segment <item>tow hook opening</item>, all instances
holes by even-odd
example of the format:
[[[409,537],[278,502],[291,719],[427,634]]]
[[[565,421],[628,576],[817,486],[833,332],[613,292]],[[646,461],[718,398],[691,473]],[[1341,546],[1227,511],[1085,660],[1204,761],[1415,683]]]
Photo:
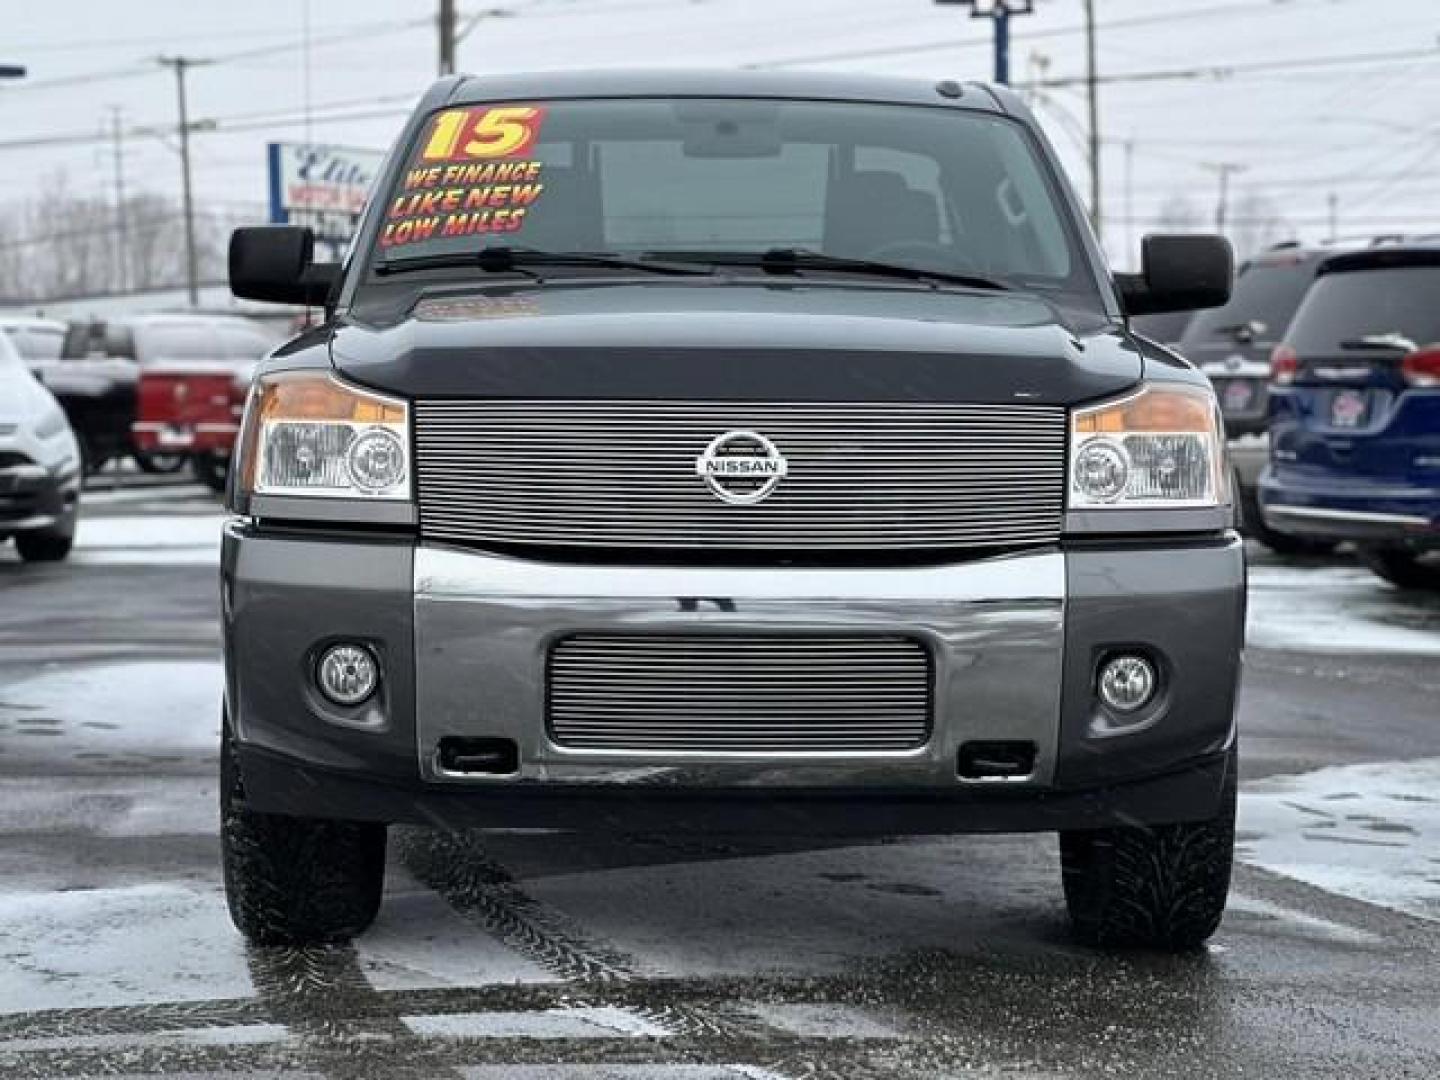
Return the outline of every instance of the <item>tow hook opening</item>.
[[[1037,752],[1036,744],[1028,741],[973,741],[962,744],[958,756],[958,774],[963,780],[992,782],[999,781],[1015,781],[1027,779],[1034,771]]]
[[[438,746],[438,758],[440,769],[447,774],[477,775],[509,775],[518,772],[518,747],[514,740],[505,738],[446,737],[440,740]]]

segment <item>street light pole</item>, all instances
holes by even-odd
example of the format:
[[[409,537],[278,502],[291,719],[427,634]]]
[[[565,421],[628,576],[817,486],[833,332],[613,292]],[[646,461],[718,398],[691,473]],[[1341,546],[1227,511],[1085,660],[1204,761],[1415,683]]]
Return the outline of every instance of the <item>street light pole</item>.
[[[1013,16],[1033,13],[1033,0],[934,0],[939,5],[962,5],[971,8],[971,18],[989,18],[993,21],[994,41],[994,82],[1007,86],[1010,82],[1009,59],[1010,33],[1009,20]]]

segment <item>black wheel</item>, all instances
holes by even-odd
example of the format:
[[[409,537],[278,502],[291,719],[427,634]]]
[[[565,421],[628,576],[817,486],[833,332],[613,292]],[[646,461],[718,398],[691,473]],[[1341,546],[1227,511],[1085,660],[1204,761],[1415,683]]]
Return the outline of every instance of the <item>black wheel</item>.
[[[373,921],[381,904],[387,833],[384,825],[261,814],[244,809],[239,803],[243,788],[229,737],[222,741],[220,790],[222,859],[227,902],[232,921],[247,940],[259,945],[298,945],[346,941],[365,930]]]
[[[1337,546],[1337,542],[1299,537],[1274,531],[1266,525],[1261,514],[1255,489],[1240,486],[1237,479],[1236,484],[1240,497],[1241,532],[1257,540],[1276,554],[1298,556],[1320,556],[1332,553]]]
[[[1064,890],[1075,935],[1084,943],[1104,947],[1142,947],[1176,952],[1198,948],[1216,931],[1225,908],[1233,860],[1236,797],[1235,758],[1231,756],[1221,812],[1211,820],[1151,827],[1133,826],[1060,833],[1060,844]]]
[[[58,562],[67,559],[73,547],[74,536],[73,531],[64,533],[46,532],[32,532],[15,534],[15,541],[17,549],[22,559],[28,562]]]
[[[186,459],[183,455],[175,454],[160,454],[135,451],[132,455],[139,469],[145,474],[171,474],[177,472],[184,466]]]
[[[214,492],[225,493],[227,483],[230,459],[210,453],[200,453],[191,458],[191,468],[197,478]]]
[[[1384,547],[1362,546],[1358,550],[1359,557],[1371,571],[1383,579],[1403,589],[1440,590],[1440,554],[1434,554],[1427,560],[1424,553]]]

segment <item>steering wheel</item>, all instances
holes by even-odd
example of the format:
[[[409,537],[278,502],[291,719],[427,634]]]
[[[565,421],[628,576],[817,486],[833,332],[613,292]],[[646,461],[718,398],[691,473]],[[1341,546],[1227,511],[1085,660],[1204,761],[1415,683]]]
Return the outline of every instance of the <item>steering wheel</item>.
[[[870,251],[865,258],[875,261],[896,263],[914,267],[922,271],[927,268],[938,270],[975,271],[979,269],[974,261],[956,252],[954,248],[936,243],[918,240],[900,240],[884,244]]]

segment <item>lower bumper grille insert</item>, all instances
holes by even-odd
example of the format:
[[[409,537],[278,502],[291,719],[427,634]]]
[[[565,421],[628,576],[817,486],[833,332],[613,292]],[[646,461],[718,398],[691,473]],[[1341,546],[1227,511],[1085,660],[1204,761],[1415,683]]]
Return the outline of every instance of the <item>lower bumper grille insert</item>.
[[[556,644],[550,656],[548,715],[549,736],[561,747],[617,751],[734,752],[809,754],[904,751],[924,746],[930,736],[932,684],[930,655],[918,641],[898,636],[611,635],[574,635]]]

